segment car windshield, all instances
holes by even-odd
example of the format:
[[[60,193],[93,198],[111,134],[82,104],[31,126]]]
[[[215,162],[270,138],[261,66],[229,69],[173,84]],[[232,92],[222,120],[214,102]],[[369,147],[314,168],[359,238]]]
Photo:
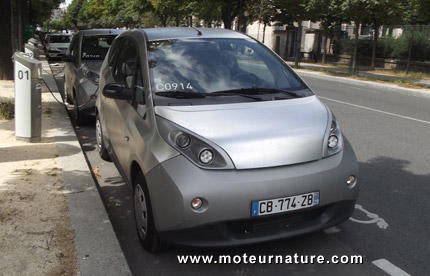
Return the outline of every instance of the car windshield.
[[[187,104],[210,104],[261,100],[282,100],[313,95],[304,83],[274,54],[259,43],[251,39],[213,38],[201,39],[181,39],[154,41],[148,42],[147,48],[152,90],[154,94],[155,105],[163,105],[172,104],[172,101],[183,101],[183,98],[187,98]]]
[[[82,60],[103,60],[105,57],[113,41],[117,35],[109,34],[107,35],[98,35],[84,36],[82,42]]]
[[[61,35],[51,35],[49,38],[49,43],[70,43],[70,40],[71,36]]]

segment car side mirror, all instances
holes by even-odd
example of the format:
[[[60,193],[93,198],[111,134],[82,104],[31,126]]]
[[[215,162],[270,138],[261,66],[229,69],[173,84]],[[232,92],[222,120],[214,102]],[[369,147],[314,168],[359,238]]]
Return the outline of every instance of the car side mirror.
[[[104,86],[102,94],[106,97],[109,98],[121,100],[132,100],[133,98],[133,94],[131,90],[126,88],[124,84],[120,83],[109,83]]]
[[[65,55],[63,56],[62,57],[62,61],[67,62],[73,62],[73,57],[69,55]]]

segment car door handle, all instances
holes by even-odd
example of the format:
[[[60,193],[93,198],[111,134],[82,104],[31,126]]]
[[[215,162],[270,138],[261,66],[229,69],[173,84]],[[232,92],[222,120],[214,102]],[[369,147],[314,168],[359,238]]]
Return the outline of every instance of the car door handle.
[[[125,137],[125,141],[129,141],[130,137],[129,139],[129,136],[125,136],[124,139]]]

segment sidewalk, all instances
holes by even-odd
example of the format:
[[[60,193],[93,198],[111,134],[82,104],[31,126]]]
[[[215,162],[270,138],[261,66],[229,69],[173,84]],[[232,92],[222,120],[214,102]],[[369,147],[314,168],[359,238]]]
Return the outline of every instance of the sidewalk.
[[[0,248],[7,253],[0,256],[0,275],[131,275],[130,271],[111,224],[67,113],[65,107],[59,104],[54,98],[61,99],[58,89],[47,62],[41,57],[43,65],[43,78],[54,93],[50,94],[45,85],[42,94],[42,140],[38,143],[30,143],[15,141],[15,120],[0,120],[0,163],[3,167],[0,171]],[[14,81],[0,81],[0,100],[14,101]]]

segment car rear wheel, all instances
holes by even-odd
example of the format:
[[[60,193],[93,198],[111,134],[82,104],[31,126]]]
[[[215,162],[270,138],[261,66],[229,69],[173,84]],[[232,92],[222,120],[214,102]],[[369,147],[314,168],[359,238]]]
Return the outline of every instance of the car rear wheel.
[[[96,135],[97,145],[97,149],[101,158],[106,161],[111,161],[110,157],[104,143],[103,134],[100,119],[98,114],[97,113],[96,120]]]
[[[160,240],[155,229],[152,209],[150,201],[149,194],[147,189],[145,180],[143,176],[142,172],[139,172],[135,179],[134,184],[134,210],[136,227],[139,239],[143,247],[148,251],[152,253],[158,252],[163,250],[167,248],[167,244]]]

